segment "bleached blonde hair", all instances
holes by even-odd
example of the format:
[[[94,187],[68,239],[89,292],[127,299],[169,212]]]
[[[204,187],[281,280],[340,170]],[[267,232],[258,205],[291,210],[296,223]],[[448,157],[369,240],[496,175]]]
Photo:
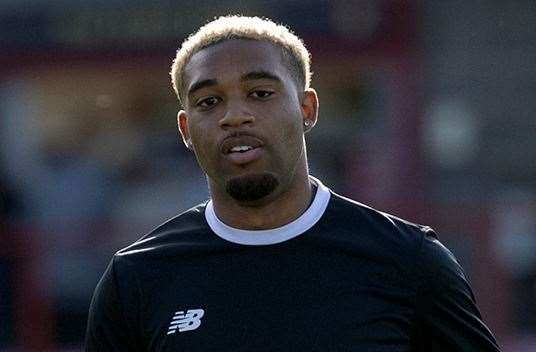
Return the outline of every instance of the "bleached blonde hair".
[[[296,81],[298,87],[309,88],[311,78],[310,59],[310,54],[301,39],[285,26],[277,24],[265,18],[240,16],[235,15],[231,16],[222,16],[208,23],[192,34],[183,42],[174,59],[170,72],[173,88],[180,102],[183,102],[184,83],[183,79],[184,69],[193,55],[201,50],[224,41],[234,39],[264,40],[272,43],[282,48],[283,53],[288,62],[290,70]]]

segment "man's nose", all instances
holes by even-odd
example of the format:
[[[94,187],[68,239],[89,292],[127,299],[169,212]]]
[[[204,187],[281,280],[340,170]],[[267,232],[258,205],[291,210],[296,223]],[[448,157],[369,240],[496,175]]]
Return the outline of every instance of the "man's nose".
[[[240,104],[233,105],[229,104],[226,112],[222,119],[218,122],[222,128],[234,127],[238,127],[244,124],[252,124],[255,120],[254,116],[248,111]]]

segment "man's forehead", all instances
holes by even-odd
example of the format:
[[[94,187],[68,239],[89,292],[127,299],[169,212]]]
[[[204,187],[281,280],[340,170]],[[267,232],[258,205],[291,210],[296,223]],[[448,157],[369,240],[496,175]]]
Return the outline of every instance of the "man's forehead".
[[[275,45],[267,41],[248,40],[240,39],[232,39],[205,48],[194,54],[184,69],[184,79],[187,87],[189,82],[201,79],[216,79],[223,74],[236,76],[238,78],[250,72],[267,71],[278,71],[285,67],[283,60],[282,49]]]

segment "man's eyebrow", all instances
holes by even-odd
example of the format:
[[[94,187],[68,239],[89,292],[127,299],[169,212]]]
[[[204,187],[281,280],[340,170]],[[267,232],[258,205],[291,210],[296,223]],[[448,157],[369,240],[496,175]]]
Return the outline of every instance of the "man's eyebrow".
[[[280,78],[276,75],[267,71],[252,71],[241,76],[240,81],[254,80],[267,79],[275,81],[280,83],[282,82],[281,78]]]
[[[187,93],[189,95],[190,95],[203,88],[217,85],[217,80],[215,79],[206,79],[194,83],[189,89]]]
[[[249,72],[245,74],[240,77],[240,81],[267,79],[272,80],[278,82],[282,82],[281,78],[274,74],[267,71],[261,71],[255,71]],[[203,88],[217,85],[218,83],[216,79],[205,79],[194,83],[188,90],[187,95],[190,95]]]

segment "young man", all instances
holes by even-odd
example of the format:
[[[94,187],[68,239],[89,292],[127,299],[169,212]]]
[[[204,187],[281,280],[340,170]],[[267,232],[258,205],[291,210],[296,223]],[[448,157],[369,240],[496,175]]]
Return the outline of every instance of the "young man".
[[[175,59],[172,69],[173,86],[184,108],[178,115],[178,124],[186,147],[193,151],[208,180],[210,200],[175,217],[135,243],[116,254],[96,289],[90,311],[86,343],[88,351],[471,351],[499,351],[494,338],[482,321],[462,270],[450,252],[440,244],[431,228],[409,223],[333,193],[317,179],[309,176],[304,136],[317,122],[318,102],[316,93],[310,86],[309,54],[300,39],[284,27],[263,19],[233,16],[220,18],[206,25],[184,42]]]

